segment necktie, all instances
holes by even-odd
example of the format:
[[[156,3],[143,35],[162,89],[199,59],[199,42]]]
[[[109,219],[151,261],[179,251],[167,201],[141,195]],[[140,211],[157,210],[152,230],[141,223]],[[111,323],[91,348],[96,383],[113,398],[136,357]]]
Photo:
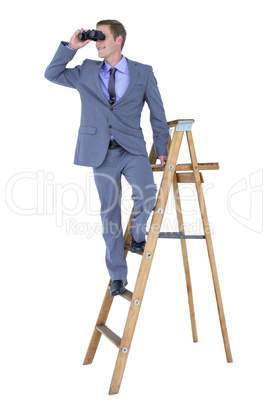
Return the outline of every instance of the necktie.
[[[115,73],[117,69],[114,67],[112,68],[110,68],[110,77],[108,87],[108,91],[110,98],[109,102],[110,102],[111,105],[115,103],[116,99],[115,88]]]

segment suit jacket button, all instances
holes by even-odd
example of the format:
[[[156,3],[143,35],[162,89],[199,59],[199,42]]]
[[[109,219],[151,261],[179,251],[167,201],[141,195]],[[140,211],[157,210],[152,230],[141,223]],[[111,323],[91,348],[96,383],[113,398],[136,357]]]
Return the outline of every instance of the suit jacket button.
[[[112,108],[111,106],[110,111],[113,111],[113,107]]]
[[[112,125],[109,125],[109,128],[112,128]]]

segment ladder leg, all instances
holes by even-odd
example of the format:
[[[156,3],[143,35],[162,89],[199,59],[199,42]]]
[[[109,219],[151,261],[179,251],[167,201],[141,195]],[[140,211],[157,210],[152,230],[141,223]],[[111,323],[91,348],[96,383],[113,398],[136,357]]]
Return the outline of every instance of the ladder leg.
[[[93,360],[100,340],[101,334],[97,329],[96,330],[97,325],[103,325],[105,324],[108,317],[113,300],[113,297],[111,297],[109,287],[111,283],[111,281],[110,281],[107,288],[106,292],[100,312],[97,320],[88,349],[84,360],[84,365],[91,364]]]
[[[214,287],[218,310],[219,316],[223,339],[226,354],[227,362],[232,362],[232,356],[229,341],[223,306],[220,289],[216,265],[211,236],[208,219],[202,187],[196,155],[191,131],[186,131],[187,139],[191,158],[193,171],[194,175],[198,198],[200,208],[204,231],[212,275]]]
[[[197,330],[196,325],[193,296],[191,281],[188,256],[187,252],[186,241],[185,239],[180,239],[182,251],[183,261],[185,273],[186,282],[190,315],[191,324],[193,340],[194,342],[198,342]],[[173,189],[176,207],[177,217],[179,229],[180,232],[184,232],[184,228],[182,212],[178,185],[176,175],[174,175],[173,182]]]
[[[118,355],[113,375],[110,386],[109,395],[118,394],[121,384],[126,364],[129,353],[129,351],[133,337],[138,317],[140,306],[136,306],[132,301],[132,305],[130,307],[126,323],[124,332],[121,343],[119,349]]]
[[[153,216],[150,227],[145,248],[141,262],[139,271],[125,327],[121,342],[109,392],[110,395],[118,393],[121,385],[127,359],[129,352],[135,329],[141,305],[147,282],[159,233],[171,185],[175,171],[174,167],[176,164],[184,132],[175,132],[173,138],[168,157],[164,173],[162,179]]]

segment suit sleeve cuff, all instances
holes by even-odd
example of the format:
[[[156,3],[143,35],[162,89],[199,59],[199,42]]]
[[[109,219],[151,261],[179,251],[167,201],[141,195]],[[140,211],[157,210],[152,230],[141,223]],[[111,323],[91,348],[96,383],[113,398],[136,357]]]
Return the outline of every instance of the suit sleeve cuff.
[[[73,49],[68,46],[69,42],[61,41],[61,46],[65,46],[63,47],[71,51],[70,52],[70,53],[74,53],[78,51],[74,49]]]
[[[155,150],[157,158],[160,156],[167,156],[168,154],[167,145],[158,146],[160,145],[155,145]]]
[[[65,43],[64,46],[69,49],[73,51],[77,51],[76,50],[71,48],[72,47],[67,46],[69,45],[69,42],[62,42]]]

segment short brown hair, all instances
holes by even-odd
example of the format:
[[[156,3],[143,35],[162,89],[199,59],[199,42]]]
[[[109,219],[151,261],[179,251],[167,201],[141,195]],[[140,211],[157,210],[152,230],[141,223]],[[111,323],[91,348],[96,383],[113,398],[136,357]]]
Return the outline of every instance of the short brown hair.
[[[123,24],[116,20],[102,20],[98,22],[96,26],[97,28],[102,25],[106,25],[110,27],[111,32],[114,38],[114,41],[120,35],[121,35],[123,39],[121,48],[122,50],[125,43],[127,33],[123,25]]]

